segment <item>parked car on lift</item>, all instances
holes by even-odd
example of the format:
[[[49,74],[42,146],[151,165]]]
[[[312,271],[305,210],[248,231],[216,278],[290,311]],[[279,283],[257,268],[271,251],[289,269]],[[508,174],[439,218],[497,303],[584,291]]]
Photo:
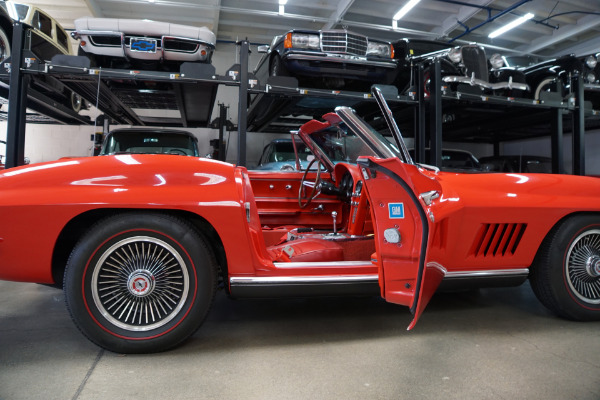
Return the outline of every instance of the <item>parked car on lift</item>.
[[[99,155],[130,154],[167,154],[199,157],[198,143],[198,139],[190,132],[179,130],[148,128],[124,128],[111,131],[104,139]]]
[[[531,87],[531,91],[524,96],[537,100],[552,99],[569,101],[568,100],[573,91],[571,85],[573,76],[581,74],[583,67],[582,62],[572,54],[569,54],[554,58],[548,58],[529,55],[505,56],[502,60],[506,66],[517,68],[524,73],[527,84]]]
[[[11,55],[13,28],[14,22],[21,22],[28,30],[25,40],[25,49],[30,50],[43,62],[50,61],[56,55],[72,55],[68,36],[65,30],[55,19],[39,8],[25,4],[15,3],[11,1],[0,1],[0,64]],[[86,106],[85,101],[77,94],[55,79],[36,74],[32,76],[31,87],[64,105],[78,112]],[[8,86],[8,80],[3,83]]]
[[[552,161],[550,157],[526,155],[507,155],[505,156],[488,156],[478,158],[483,170],[491,172],[504,172],[508,173],[512,172],[521,173],[552,173]]]
[[[218,285],[234,298],[364,295],[380,296],[389,302],[409,307],[414,317],[408,328],[413,329],[438,287],[465,288],[520,285],[529,279],[535,295],[552,312],[568,320],[600,321],[600,179],[570,175],[449,173],[414,164],[382,94],[374,92],[394,139],[391,143],[348,107],[338,107],[320,121],[312,120],[301,127],[298,134],[327,172],[248,171],[245,167],[202,158],[131,154],[63,160],[16,168],[0,173],[0,279],[61,285],[69,312],[78,329],[94,343],[119,354],[162,351],[178,345],[195,333],[210,311]],[[350,162],[334,163],[327,155],[341,152]],[[274,243],[265,239],[275,235],[280,239]]]
[[[470,44],[455,46],[446,42],[415,39],[402,39],[394,43],[394,56],[399,62],[397,75],[395,83],[401,93],[416,93],[416,78],[411,66],[423,63],[424,69],[424,96],[429,97],[430,87],[431,64],[436,60],[440,61],[442,81],[450,85],[453,90],[465,90],[477,93],[485,93],[510,96],[519,96],[529,89],[526,83],[524,74],[514,68],[504,67],[491,63],[499,56],[495,54],[491,56],[489,61],[485,50],[482,46],[475,44]]]
[[[301,87],[358,91],[368,91],[373,83],[389,84],[393,81],[396,71],[396,62],[393,55],[393,48],[391,43],[343,30],[317,31],[309,30],[292,30],[283,35],[275,37],[270,46],[259,46],[259,52],[265,53],[259,61],[253,73],[264,84],[269,76],[292,76],[297,78]]]
[[[149,20],[110,18],[99,18],[85,17],[75,20],[75,31],[71,33],[72,37],[80,41],[79,54],[87,56],[91,61],[93,66],[109,68],[136,68],[149,70],[162,69],[169,71],[178,72],[182,63],[189,62],[211,63],[211,59],[215,48],[216,39],[214,33],[205,27],[196,27]]]

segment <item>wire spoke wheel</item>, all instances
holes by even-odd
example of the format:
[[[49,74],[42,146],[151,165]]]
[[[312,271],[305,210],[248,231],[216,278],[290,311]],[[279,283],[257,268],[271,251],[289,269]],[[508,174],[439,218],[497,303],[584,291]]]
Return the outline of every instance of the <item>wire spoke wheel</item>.
[[[216,290],[217,278],[217,264],[209,243],[194,226],[184,220],[171,215],[153,212],[129,212],[108,216],[99,220],[83,235],[72,251],[65,270],[64,285],[65,300],[73,321],[85,336],[100,346],[117,353],[141,353],[163,351],[177,345],[189,337],[200,327],[210,308]]]
[[[565,266],[566,270],[566,277],[570,288],[575,296],[586,302],[594,304],[600,304],[600,230],[597,229],[584,232],[575,239],[568,250]]]
[[[179,254],[168,243],[152,237],[136,236],[118,242],[105,251],[94,267],[91,284],[91,291],[96,307],[107,320],[120,328],[132,331],[147,331],[163,326],[174,318],[183,306],[188,295],[189,287],[189,277]]]

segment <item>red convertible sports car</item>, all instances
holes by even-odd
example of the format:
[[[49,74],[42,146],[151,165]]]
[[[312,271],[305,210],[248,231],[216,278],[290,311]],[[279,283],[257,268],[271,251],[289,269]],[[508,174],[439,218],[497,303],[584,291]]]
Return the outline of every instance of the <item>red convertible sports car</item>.
[[[316,156],[304,172],[256,171],[209,159],[162,154],[125,154],[65,160],[10,169],[0,174],[0,279],[63,285],[68,308],[76,325],[92,341],[109,350],[126,353],[161,351],[177,345],[195,332],[204,320],[219,285],[233,297],[260,297],[365,294],[380,295],[388,301],[409,307],[413,314],[412,329],[438,287],[472,287],[520,284],[529,278],[538,299],[559,316],[575,320],[599,320],[600,314],[600,182],[597,178],[546,174],[490,174],[442,172],[433,167],[414,164],[380,91],[373,90],[394,140],[381,136],[349,108],[341,107],[323,117],[324,122],[312,121],[302,126],[298,134]]]

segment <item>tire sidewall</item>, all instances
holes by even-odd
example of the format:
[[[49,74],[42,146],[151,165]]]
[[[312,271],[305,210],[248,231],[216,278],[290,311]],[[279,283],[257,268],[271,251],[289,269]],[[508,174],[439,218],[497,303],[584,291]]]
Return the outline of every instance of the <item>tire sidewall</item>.
[[[70,257],[65,274],[65,295],[69,310],[79,329],[91,340],[97,344],[112,351],[129,353],[162,351],[179,343],[198,329],[209,309],[213,298],[216,278],[214,268],[206,268],[202,260],[212,261],[212,255],[205,246],[198,242],[199,236],[187,227],[166,216],[158,214],[135,214],[109,218],[91,229],[81,240]],[[92,278],[96,263],[105,251],[115,243],[132,236],[146,236],[156,238],[170,245],[181,257],[189,277],[189,291],[183,305],[172,319],[164,325],[148,331],[132,331],[118,327],[104,317],[95,304],[92,295]]]
[[[550,259],[557,260],[556,264],[561,268],[552,268],[549,275],[551,286],[564,311],[575,319],[585,320],[592,319],[598,319],[600,316],[600,304],[595,304],[586,302],[579,298],[569,286],[567,268],[567,256],[570,248],[577,237],[588,230],[596,229],[600,229],[600,217],[581,216],[577,216],[565,222],[554,238],[550,252]]]

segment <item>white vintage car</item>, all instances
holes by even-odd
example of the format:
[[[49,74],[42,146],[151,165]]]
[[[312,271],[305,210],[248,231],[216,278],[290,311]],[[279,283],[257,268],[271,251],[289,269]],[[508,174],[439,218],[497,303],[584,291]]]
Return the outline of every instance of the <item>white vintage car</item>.
[[[88,56],[91,60],[93,66],[112,68],[128,68],[153,69],[160,68],[172,71],[178,71],[181,63],[186,62],[195,62],[210,63],[216,40],[214,33],[205,27],[196,27],[155,21],[130,19],[84,17],[74,21],[75,31],[71,34],[73,38],[80,40],[80,49],[79,54]]]
[[[44,11],[34,6],[8,1],[0,1],[0,63],[10,57],[11,53],[13,30],[13,24],[18,22],[22,23],[27,31],[24,45],[26,50],[30,51],[42,62],[50,61],[55,55],[72,55],[68,36],[65,30],[57,21]],[[88,106],[82,98],[55,79],[40,75],[34,75],[32,78],[31,87],[40,93],[77,112]],[[9,84],[8,80],[3,79],[0,84],[5,86]],[[39,111],[34,104],[28,104],[32,109]]]

